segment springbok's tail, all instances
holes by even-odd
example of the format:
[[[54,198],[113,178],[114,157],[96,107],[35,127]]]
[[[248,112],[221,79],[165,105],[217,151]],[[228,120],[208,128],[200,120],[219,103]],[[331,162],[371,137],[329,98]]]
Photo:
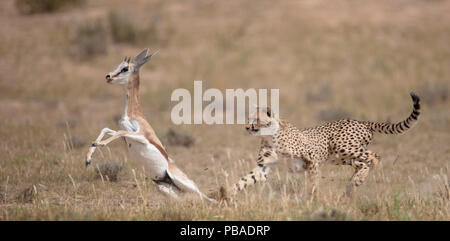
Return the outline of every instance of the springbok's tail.
[[[419,97],[416,93],[412,92],[410,93],[413,103],[413,110],[409,117],[403,121],[400,122],[395,124],[387,123],[372,122],[368,121],[364,123],[369,127],[369,129],[375,132],[386,134],[400,134],[405,132],[411,128],[416,124],[418,120],[418,116],[420,115],[420,99]]]

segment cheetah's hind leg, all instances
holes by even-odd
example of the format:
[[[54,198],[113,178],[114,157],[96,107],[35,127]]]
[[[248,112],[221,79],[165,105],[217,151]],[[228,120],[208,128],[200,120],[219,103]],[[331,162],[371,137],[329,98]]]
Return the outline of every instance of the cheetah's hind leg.
[[[371,151],[364,148],[360,149],[349,153],[345,151],[340,153],[346,157],[352,160],[348,164],[352,166],[355,170],[354,174],[350,180],[350,182],[347,186],[346,192],[346,196],[351,197],[353,193],[356,188],[364,183],[368,175],[370,170],[374,168],[378,163],[380,159],[378,155]]]
[[[229,191],[227,187],[225,185],[221,185],[218,190],[210,190],[210,191],[207,196],[210,198],[215,200],[221,203],[228,203],[232,201],[231,198],[230,194],[229,196]]]

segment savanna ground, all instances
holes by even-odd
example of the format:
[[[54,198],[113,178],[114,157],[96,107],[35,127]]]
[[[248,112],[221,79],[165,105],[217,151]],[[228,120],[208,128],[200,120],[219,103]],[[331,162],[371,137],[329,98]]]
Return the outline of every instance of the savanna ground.
[[[450,220],[449,194],[450,134],[450,14],[450,2],[441,0],[389,1],[232,1],[129,1],[107,0],[74,2],[50,12],[38,13],[19,11],[14,0],[0,1],[0,197],[0,220]],[[412,108],[409,92],[415,90],[424,99],[419,124],[406,134],[397,136],[376,134],[371,149],[382,156],[382,161],[351,200],[337,201],[352,173],[350,166],[322,166],[320,192],[316,200],[310,200],[306,194],[304,173],[291,173],[282,161],[271,175],[268,182],[243,192],[233,205],[219,206],[202,203],[195,195],[187,195],[179,201],[169,200],[158,192],[154,184],[129,159],[121,141],[97,150],[91,168],[84,167],[84,159],[89,145],[104,127],[118,129],[117,120],[123,108],[124,99],[121,87],[106,84],[104,78],[125,56],[133,56],[145,47],[162,51],[141,70],[141,98],[144,111],[174,160],[199,186],[202,191],[215,190],[221,184],[234,182],[254,166],[259,140],[247,134],[242,125],[173,125],[170,119],[170,110],[177,103],[169,101],[172,91],[177,88],[193,89],[193,80],[203,80],[203,88],[218,88],[224,92],[226,88],[280,88],[280,116],[300,127],[314,126],[324,121],[347,116],[362,120],[399,121],[408,116]],[[195,143],[188,147],[170,144],[166,134],[170,127],[195,138]],[[123,163],[117,182],[95,173],[105,163]]]

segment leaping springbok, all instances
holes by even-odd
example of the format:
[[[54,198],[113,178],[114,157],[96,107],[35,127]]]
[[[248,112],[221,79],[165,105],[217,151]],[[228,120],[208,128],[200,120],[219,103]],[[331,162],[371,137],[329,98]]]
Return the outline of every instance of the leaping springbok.
[[[194,182],[188,178],[186,174],[179,169],[174,162],[168,155],[165,149],[155,133],[153,129],[146,119],[141,109],[139,101],[139,68],[153,57],[157,52],[147,56],[148,49],[145,49],[133,59],[129,58],[125,58],[114,71],[106,75],[106,83],[123,85],[126,97],[123,113],[119,123],[121,130],[115,131],[108,128],[103,128],[100,134],[89,149],[86,159],[86,167],[91,163],[92,155],[98,146],[105,146],[111,142],[123,136],[132,159],[131,160],[141,166],[143,166],[147,176],[151,178],[157,185],[159,190],[171,197],[179,198],[175,190],[182,192],[188,191],[196,193],[209,201],[215,202],[202,193]],[[110,135],[108,139],[102,140],[104,135]]]

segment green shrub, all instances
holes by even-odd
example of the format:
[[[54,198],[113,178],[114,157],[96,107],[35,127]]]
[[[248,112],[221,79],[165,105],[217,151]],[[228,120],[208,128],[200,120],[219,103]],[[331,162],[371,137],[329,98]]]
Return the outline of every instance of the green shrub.
[[[169,145],[176,146],[181,146],[188,147],[192,146],[195,142],[195,138],[191,135],[188,133],[187,133],[177,130],[170,128],[169,128],[166,134],[166,138]]]
[[[112,41],[116,43],[127,43],[131,44],[142,43],[149,44],[147,43],[152,43],[152,45],[159,44],[164,44],[170,37],[172,33],[173,29],[161,26],[162,23],[160,13],[151,13],[151,18],[144,23],[139,24],[140,28],[137,28],[134,21],[126,14],[111,11],[108,17],[109,29]]]
[[[318,120],[323,121],[329,122],[330,121],[334,121],[346,118],[351,118],[351,115],[346,111],[342,109],[338,108],[334,108],[330,107],[330,108],[325,109],[318,112],[316,116]]]
[[[100,55],[106,54],[107,50],[107,44],[108,34],[100,20],[95,21],[88,21],[79,25],[77,29],[75,37],[72,40],[70,50],[70,54],[76,59],[80,60]]]
[[[53,12],[63,7],[70,5],[74,6],[83,4],[85,0],[16,0],[15,3],[18,10],[23,14],[27,14],[44,13]]]
[[[445,103],[449,98],[450,100],[450,86],[448,83],[442,82],[438,82],[436,83],[423,85],[420,89],[418,93],[423,99],[424,103],[429,104],[427,105],[432,105],[440,103]]]
[[[325,85],[323,85],[316,91],[312,90],[308,90],[305,97],[306,97],[306,101],[311,103],[314,102],[320,102],[329,101],[331,96],[332,96],[332,89],[329,87]]]
[[[136,41],[137,37],[137,33],[133,25],[130,20],[126,17],[122,15],[120,15],[115,12],[110,12],[108,20],[109,20],[109,24],[111,33],[112,40],[117,43],[133,43]]]

